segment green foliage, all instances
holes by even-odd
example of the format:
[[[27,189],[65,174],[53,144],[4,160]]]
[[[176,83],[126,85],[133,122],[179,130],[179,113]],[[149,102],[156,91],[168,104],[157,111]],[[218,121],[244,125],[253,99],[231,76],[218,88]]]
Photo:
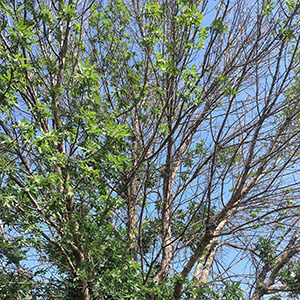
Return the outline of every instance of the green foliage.
[[[218,19],[213,20],[212,24],[210,28],[210,29],[212,32],[216,32],[217,34],[221,34],[229,32],[228,31],[228,30],[224,24],[224,23],[220,18],[216,18]]]
[[[277,295],[273,296],[269,299],[272,300],[282,300],[282,297]]]
[[[199,299],[203,300],[207,299],[220,300],[244,300],[244,291],[240,287],[240,282],[224,282],[222,286],[217,287],[213,288],[207,284],[203,284],[197,285],[187,282],[186,284],[185,291],[183,295],[182,299]]]
[[[200,26],[202,23],[203,18],[203,14],[197,9],[199,9],[197,5],[195,4],[191,6],[187,5],[184,5],[180,7],[180,14],[176,17],[176,21],[182,26],[183,24],[183,26],[187,24],[195,26]]]
[[[0,284],[0,295],[2,299],[12,300],[17,299],[26,299],[30,300],[35,298],[30,296],[30,291],[32,288],[31,280],[22,278],[15,272],[5,273],[0,272],[1,277]]]
[[[264,1],[262,7],[262,14],[265,15],[269,18],[272,13],[273,10],[275,6],[276,2],[268,1]]]
[[[293,298],[297,299],[299,297],[300,293],[300,262],[295,262],[297,263],[291,263],[283,267],[280,271],[279,277],[280,281],[288,286],[289,294],[289,296],[292,300]]]
[[[256,244],[255,243],[254,251],[256,251],[258,255],[258,256],[262,261],[263,262],[267,264],[272,264],[275,258],[275,254],[274,247],[275,242],[269,239],[263,237],[259,237],[259,238]]]
[[[289,41],[296,37],[294,31],[292,29],[284,27],[285,26],[280,26],[278,34],[279,39],[285,41]]]
[[[298,4],[299,6],[299,0],[289,0],[285,2],[288,9],[291,10],[295,10],[297,6]]]
[[[154,21],[159,21],[163,15],[165,9],[164,5],[160,5],[159,1],[148,1],[146,4],[144,15],[145,17]]]

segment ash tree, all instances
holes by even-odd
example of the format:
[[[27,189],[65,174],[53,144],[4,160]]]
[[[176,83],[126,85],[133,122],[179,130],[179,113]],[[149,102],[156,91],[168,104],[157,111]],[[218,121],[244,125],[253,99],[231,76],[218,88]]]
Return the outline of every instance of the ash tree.
[[[2,0],[0,4],[0,169],[0,295],[2,299],[235,299],[290,298],[299,296],[300,276],[299,256],[300,250],[299,153],[300,127],[299,80],[300,2],[296,0],[280,1],[212,0],[152,0],[12,1]]]

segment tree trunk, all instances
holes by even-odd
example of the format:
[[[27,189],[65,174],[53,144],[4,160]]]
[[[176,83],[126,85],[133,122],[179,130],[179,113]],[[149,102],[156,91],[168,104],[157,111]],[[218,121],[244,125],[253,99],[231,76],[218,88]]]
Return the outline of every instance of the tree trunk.
[[[89,290],[87,280],[85,279],[81,279],[80,281],[79,294],[79,300],[90,300]]]

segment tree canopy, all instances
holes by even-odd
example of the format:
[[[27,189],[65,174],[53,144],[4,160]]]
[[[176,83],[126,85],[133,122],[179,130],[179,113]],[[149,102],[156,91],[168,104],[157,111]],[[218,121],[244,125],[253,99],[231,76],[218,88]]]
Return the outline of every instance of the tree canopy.
[[[300,0],[227,0],[223,1],[203,0],[31,0],[1,1],[0,6],[0,195],[0,299],[76,299],[80,300],[121,299],[176,299],[267,299],[297,298],[300,293],[300,176],[300,86],[299,82]]]

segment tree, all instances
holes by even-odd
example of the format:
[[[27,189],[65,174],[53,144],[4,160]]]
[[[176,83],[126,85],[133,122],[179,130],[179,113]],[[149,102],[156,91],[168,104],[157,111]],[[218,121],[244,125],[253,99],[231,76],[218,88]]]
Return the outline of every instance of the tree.
[[[192,0],[146,1],[135,0],[85,1],[1,1],[0,64],[1,83],[0,140],[1,161],[0,252],[1,265],[0,294],[5,299],[235,299],[244,293],[253,300],[272,294],[277,297],[285,293],[295,296],[299,295],[300,205],[299,200],[299,64],[299,1],[264,1],[230,0],[217,2]]]

